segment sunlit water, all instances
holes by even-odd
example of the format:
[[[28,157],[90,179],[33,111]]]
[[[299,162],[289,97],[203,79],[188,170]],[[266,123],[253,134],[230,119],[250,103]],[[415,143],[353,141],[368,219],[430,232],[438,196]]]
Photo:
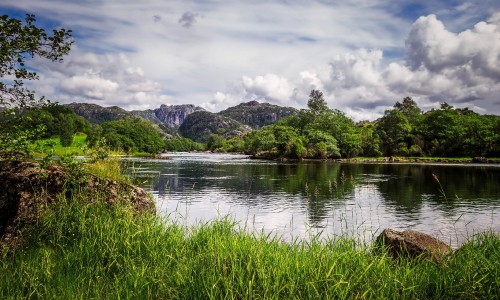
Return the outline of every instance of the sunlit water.
[[[323,238],[339,235],[347,235],[357,238],[362,242],[368,242],[386,228],[419,230],[438,237],[456,247],[477,233],[489,230],[500,231],[500,167],[493,165],[369,164],[350,164],[327,162],[313,162],[289,163],[248,159],[247,156],[195,153],[168,154],[169,160],[158,160],[129,158],[123,160],[123,166],[139,185],[152,193],[156,200],[158,213],[183,224],[192,225],[227,216],[235,220],[248,231],[275,235],[285,240]],[[436,174],[439,182],[431,175]]]

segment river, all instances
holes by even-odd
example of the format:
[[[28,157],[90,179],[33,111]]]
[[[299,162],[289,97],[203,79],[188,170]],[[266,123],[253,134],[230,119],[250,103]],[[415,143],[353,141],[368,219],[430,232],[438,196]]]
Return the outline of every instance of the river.
[[[270,234],[285,240],[306,240],[344,235],[356,238],[362,243],[369,242],[386,228],[419,230],[435,236],[456,247],[475,234],[489,230],[500,231],[500,165],[423,164],[306,162],[281,162],[250,159],[243,155],[195,153],[169,153],[169,160],[129,158],[122,159],[123,168],[132,176],[135,183],[153,194],[156,201],[158,213],[172,220],[189,226],[211,221],[217,218],[228,216],[250,232]]]

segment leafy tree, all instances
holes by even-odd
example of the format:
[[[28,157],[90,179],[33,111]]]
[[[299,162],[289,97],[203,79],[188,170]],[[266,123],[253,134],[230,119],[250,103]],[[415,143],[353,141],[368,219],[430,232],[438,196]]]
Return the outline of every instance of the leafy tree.
[[[207,148],[212,151],[218,150],[222,150],[225,148],[226,144],[226,142],[224,138],[216,134],[211,134],[209,137],[207,144]]]
[[[0,108],[2,116],[2,129],[0,133],[0,156],[7,157],[29,156],[31,152],[28,145],[43,134],[45,127],[41,125],[28,128],[15,124],[8,124],[12,119],[14,115],[19,115],[22,108],[48,103],[44,98],[37,99],[33,91],[26,88],[23,80],[35,80],[39,79],[38,75],[28,66],[28,62],[35,58],[40,58],[55,62],[62,62],[63,56],[69,53],[72,42],[71,30],[61,29],[52,29],[52,35],[47,34],[44,29],[39,28],[34,25],[36,20],[34,15],[26,15],[24,22],[4,14],[0,19],[0,79]]]
[[[167,151],[182,152],[197,151],[201,151],[205,150],[205,146],[204,144],[195,142],[187,138],[181,137],[176,137],[165,141],[165,148]]]
[[[245,148],[251,152],[256,153],[260,151],[269,151],[276,147],[276,139],[272,130],[268,127],[265,127],[262,129],[251,132],[245,136]]]
[[[313,129],[322,131],[330,135],[336,139],[342,157],[350,157],[355,156],[359,153],[361,145],[361,136],[359,130],[351,119],[347,117],[344,113],[338,110],[332,110],[328,109],[319,115],[314,122],[310,122],[305,126],[304,130],[308,130]]]
[[[316,116],[328,110],[329,109],[321,91],[313,89],[310,93],[308,103],[307,105],[311,113]]]
[[[377,134],[380,136],[381,146],[383,154],[388,156],[395,155],[408,155],[408,148],[406,142],[406,140],[411,131],[411,126],[406,116],[399,109],[385,111],[384,117],[381,118],[377,125],[376,130]]]
[[[12,106],[23,107],[30,106],[38,103],[33,92],[24,87],[24,80],[36,80],[40,78],[32,69],[27,67],[27,61],[36,57],[46,59],[55,62],[62,62],[64,55],[68,54],[73,41],[71,38],[71,30],[61,29],[53,30],[52,35],[48,35],[44,29],[36,27],[34,24],[36,20],[34,15],[28,14],[25,18],[24,23],[20,20],[4,15],[0,17],[0,77],[15,77],[13,81],[0,82],[0,105],[8,107]]]
[[[313,158],[324,158],[322,159],[331,158],[337,158],[341,157],[340,150],[337,145],[337,140],[332,136],[322,131],[316,130],[309,130],[305,132],[305,136],[307,141],[307,149],[308,153],[307,156]]]
[[[115,149],[120,149],[127,152],[137,152],[158,153],[164,150],[164,142],[156,128],[150,122],[140,118],[127,118],[119,120],[112,121],[101,124],[103,131],[102,135],[110,146]]]
[[[361,155],[369,157],[378,157],[383,155],[380,149],[380,139],[379,135],[375,131],[375,127],[374,123],[364,123],[359,126],[361,134]]]
[[[61,144],[63,147],[67,147],[71,146],[75,132],[75,125],[73,119],[68,115],[60,114],[60,138]]]
[[[416,103],[411,97],[405,97],[402,102],[403,103],[397,102],[396,103],[395,102],[394,109],[401,111],[406,117],[409,120],[410,124],[414,125],[417,121],[422,112],[421,110]]]
[[[430,111],[426,113],[418,129],[418,131],[424,138],[425,143],[424,148],[425,153],[432,156],[449,156],[451,157],[463,155],[464,137],[464,127],[460,113],[451,106],[446,103],[443,103],[440,109]]]

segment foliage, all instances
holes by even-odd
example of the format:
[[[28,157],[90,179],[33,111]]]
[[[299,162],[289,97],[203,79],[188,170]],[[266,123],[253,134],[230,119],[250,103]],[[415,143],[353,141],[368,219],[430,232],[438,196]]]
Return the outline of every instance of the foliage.
[[[172,138],[165,141],[165,147],[166,151],[179,152],[199,151],[203,151],[205,150],[205,146],[204,144],[195,142],[187,138],[181,137],[175,137],[177,138]]]
[[[247,298],[284,299],[496,299],[500,288],[500,259],[499,254],[500,238],[493,234],[482,234],[467,243],[444,264],[436,264],[425,260],[393,259],[384,252],[374,251],[368,246],[361,246],[349,238],[339,237],[324,241],[313,239],[307,243],[298,241],[287,243],[274,236],[249,234],[232,221],[225,218],[190,228],[146,214],[134,215],[126,204],[109,207],[101,201],[86,202],[77,198],[59,201],[28,236],[26,247],[0,257],[0,298],[5,299],[42,298],[85,299],[125,298],[130,299],[240,299]]]
[[[0,156],[8,158],[23,156],[31,156],[28,145],[39,137],[47,127],[39,124],[28,128],[15,122],[7,123],[17,119],[23,109],[49,103],[43,98],[37,99],[33,91],[26,88],[23,80],[36,80],[40,77],[28,66],[28,62],[33,59],[44,59],[54,62],[62,62],[63,56],[68,54],[72,43],[71,36],[71,30],[61,29],[52,29],[52,35],[47,34],[44,29],[35,26],[35,16],[27,14],[24,23],[20,20],[4,15],[0,17],[0,78],[2,78],[0,85],[0,121],[2,128],[0,132]]]
[[[158,153],[164,151],[165,144],[158,131],[150,122],[140,118],[127,118],[118,120],[102,123],[102,136],[112,149],[120,149],[126,152],[137,152]]]
[[[304,158],[320,158],[325,159],[329,158],[350,157],[356,155],[359,151],[361,144],[361,137],[360,132],[352,120],[348,118],[341,112],[337,110],[332,110],[328,108],[321,92],[316,90],[311,91],[308,105],[309,109],[303,110],[296,116],[292,116],[282,119],[276,123],[246,135],[245,140],[245,145],[249,153],[266,152],[266,156],[270,156],[274,158],[281,157],[301,159]]]
[[[24,23],[20,20],[4,15],[0,17],[0,77],[5,78],[9,78],[14,77],[15,79],[4,82],[0,82],[0,105],[8,107],[14,106],[19,107],[31,106],[38,103],[33,92],[25,88],[23,80],[35,80],[39,79],[38,75],[27,66],[27,61],[31,59],[38,58],[46,59],[53,62],[62,62],[63,56],[69,53],[70,47],[73,42],[71,39],[71,30],[61,29],[53,29],[52,35],[48,35],[44,29],[36,27],[34,24],[36,20],[34,15],[27,14],[25,18]]]
[[[407,117],[399,110],[395,109],[386,111],[383,118],[377,123],[377,134],[380,136],[382,153],[387,156],[398,155],[407,156],[408,152],[406,141],[407,136],[409,135],[412,129]]]
[[[310,92],[309,99],[307,105],[310,112],[314,115],[318,115],[328,110],[328,107],[326,102],[321,91],[317,90],[313,90]]]

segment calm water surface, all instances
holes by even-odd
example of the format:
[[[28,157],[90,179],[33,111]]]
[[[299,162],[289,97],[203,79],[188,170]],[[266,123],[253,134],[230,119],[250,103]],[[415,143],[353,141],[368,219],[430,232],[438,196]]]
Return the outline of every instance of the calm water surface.
[[[242,155],[202,154],[168,154],[170,160],[123,159],[123,165],[133,177],[136,183],[152,193],[156,199],[158,212],[178,222],[189,225],[205,222],[224,216],[229,216],[250,231],[275,234],[286,240],[307,239],[318,234],[321,238],[345,234],[360,238],[361,242],[368,242],[386,228],[419,230],[441,238],[456,247],[476,233],[488,230],[500,231],[500,166],[490,165],[373,164],[354,164],[323,162],[286,163],[273,161],[251,160]],[[437,175],[438,183],[433,174]]]

